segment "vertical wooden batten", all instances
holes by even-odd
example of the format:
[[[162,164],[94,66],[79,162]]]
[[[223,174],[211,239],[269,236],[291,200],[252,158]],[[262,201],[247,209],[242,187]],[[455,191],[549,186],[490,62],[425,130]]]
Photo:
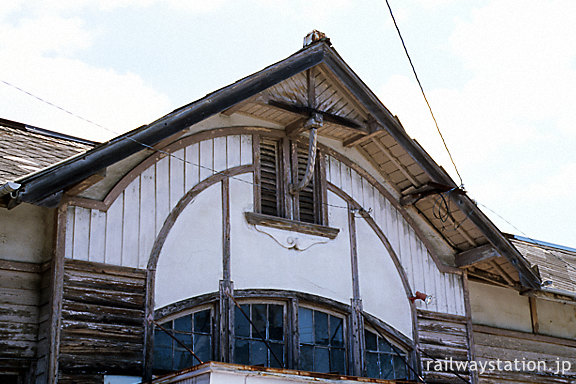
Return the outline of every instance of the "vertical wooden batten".
[[[462,275],[462,280],[463,288],[466,319],[467,332],[468,342],[469,361],[476,361],[473,326],[472,319],[472,312],[470,298],[468,272],[469,271],[465,270]],[[473,384],[478,383],[478,375],[476,371],[470,371],[471,379]]]

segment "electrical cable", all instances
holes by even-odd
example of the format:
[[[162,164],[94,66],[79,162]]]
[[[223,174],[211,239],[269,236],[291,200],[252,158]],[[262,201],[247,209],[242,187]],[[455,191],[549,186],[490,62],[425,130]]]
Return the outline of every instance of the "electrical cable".
[[[392,19],[395,26],[398,34],[403,46],[405,52],[411,66],[417,82],[420,88],[422,94],[427,105],[441,139],[448,154],[454,168],[460,180],[460,188],[463,188],[463,181],[450,151],[442,134],[430,104],[427,98],[424,90],[416,71],[411,58],[409,54],[405,43],[388,0],[385,1],[387,5]]]

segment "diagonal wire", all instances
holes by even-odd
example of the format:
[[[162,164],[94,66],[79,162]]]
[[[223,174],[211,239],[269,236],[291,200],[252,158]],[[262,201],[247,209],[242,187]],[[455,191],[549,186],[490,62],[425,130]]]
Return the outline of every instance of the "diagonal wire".
[[[457,174],[460,180],[460,187],[463,187],[463,183],[462,178],[458,170],[454,160],[450,151],[442,134],[430,104],[427,98],[424,90],[420,80],[418,76],[414,65],[408,52],[406,45],[402,36],[399,28],[388,0],[385,1],[387,5],[394,24],[398,34],[403,46],[405,52],[410,64],[415,77],[428,108],[433,119],[437,130],[440,136],[444,146],[447,152]]]

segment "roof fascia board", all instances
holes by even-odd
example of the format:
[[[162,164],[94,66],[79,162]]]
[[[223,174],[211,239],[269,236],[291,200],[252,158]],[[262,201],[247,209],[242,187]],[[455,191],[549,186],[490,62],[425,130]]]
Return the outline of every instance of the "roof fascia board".
[[[364,103],[371,114],[387,131],[410,155],[413,159],[431,178],[435,182],[446,185],[457,187],[457,185],[414,140],[409,137],[403,127],[377,97],[362,81],[341,58],[334,50],[330,49],[325,62],[334,73],[344,81],[354,96]],[[515,266],[519,273],[521,283],[525,286],[539,289],[541,284],[540,278],[530,267],[528,262],[485,215],[467,195],[457,194],[449,194],[450,198],[483,233],[491,244]]]
[[[226,109],[294,75],[321,63],[325,57],[327,45],[322,42],[303,49],[291,56],[237,82],[212,93],[201,99],[177,110],[150,124],[116,138],[93,149],[75,158],[17,181],[25,187],[19,196],[19,201],[34,203],[40,201],[44,197],[55,193],[86,178],[126,157],[153,145],[170,136],[186,128]]]

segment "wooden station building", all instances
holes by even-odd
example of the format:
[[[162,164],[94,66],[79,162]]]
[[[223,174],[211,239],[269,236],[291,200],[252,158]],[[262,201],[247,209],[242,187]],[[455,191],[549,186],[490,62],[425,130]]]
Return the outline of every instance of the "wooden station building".
[[[0,383],[130,383],[153,380],[157,383],[354,383],[358,382],[495,383],[575,383],[576,379],[576,250],[503,234],[403,128],[401,124],[342,59],[322,34],[308,35],[304,48],[287,58],[142,127],[101,144],[94,143],[7,121],[0,123]],[[498,361],[546,362],[548,369],[534,370],[528,363],[515,370],[458,368],[447,363]]]

